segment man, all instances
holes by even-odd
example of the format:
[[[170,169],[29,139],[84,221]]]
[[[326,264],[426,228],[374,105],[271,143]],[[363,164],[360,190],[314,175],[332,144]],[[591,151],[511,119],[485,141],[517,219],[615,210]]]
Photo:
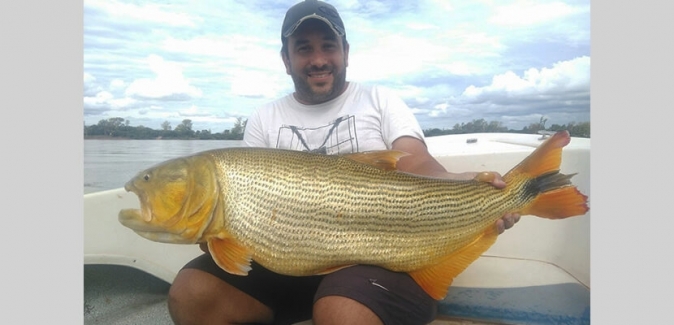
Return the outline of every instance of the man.
[[[398,161],[399,170],[417,174],[455,179],[473,179],[477,173],[450,174],[427,151],[420,126],[404,102],[385,88],[366,86],[346,81],[349,48],[343,23],[334,6],[315,0],[307,0],[290,8],[286,14],[282,29],[282,60],[295,85],[295,92],[261,107],[249,118],[244,135],[245,145],[310,151],[333,154],[386,149],[400,150],[411,154]],[[312,318],[315,324],[427,324],[435,318],[437,302],[426,294],[407,274],[392,272],[378,267],[363,265],[352,266],[324,276],[292,277],[275,274],[254,263],[247,277],[232,275],[218,268],[207,253],[188,263],[175,278],[169,294],[169,310],[175,324],[239,324],[243,323],[290,324]],[[520,216],[511,214],[496,222],[500,232],[516,223]],[[492,173],[494,187],[501,188],[506,185],[498,174]]]

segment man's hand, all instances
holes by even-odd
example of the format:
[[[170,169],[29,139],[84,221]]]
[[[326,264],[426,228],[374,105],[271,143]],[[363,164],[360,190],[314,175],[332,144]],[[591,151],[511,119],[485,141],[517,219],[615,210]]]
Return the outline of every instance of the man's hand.
[[[480,173],[464,173],[464,177],[470,177],[470,178],[489,183],[496,188],[500,189],[504,188],[506,184],[502,177],[499,173],[495,172],[482,172]],[[496,221],[496,226],[500,235],[507,229],[509,229],[514,226],[514,224],[518,222],[521,216],[520,214],[516,213],[506,213],[502,218]]]
[[[510,229],[516,223],[520,220],[520,214],[514,213],[507,213],[500,219],[496,221],[496,225],[499,234],[502,234],[506,229]]]

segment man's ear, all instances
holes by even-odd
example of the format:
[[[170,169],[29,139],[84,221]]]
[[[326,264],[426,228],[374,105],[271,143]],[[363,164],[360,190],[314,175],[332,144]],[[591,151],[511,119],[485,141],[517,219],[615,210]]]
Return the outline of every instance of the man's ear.
[[[286,69],[286,72],[289,76],[291,73],[291,66],[289,58],[285,51],[281,50],[280,53],[282,60]]]
[[[344,61],[345,67],[348,67],[348,61],[349,47],[349,43],[347,42],[345,42],[344,47]]]

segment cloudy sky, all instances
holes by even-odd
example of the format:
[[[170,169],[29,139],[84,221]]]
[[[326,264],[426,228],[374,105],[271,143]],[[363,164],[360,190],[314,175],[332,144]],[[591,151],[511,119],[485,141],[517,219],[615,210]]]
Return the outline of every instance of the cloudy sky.
[[[590,121],[590,0],[544,1],[494,0],[446,0],[394,1],[331,0],[342,16],[350,46],[347,80],[386,86],[395,90],[414,111],[423,129],[434,128],[452,128],[455,124],[480,119],[499,122],[511,129],[520,129],[545,117],[548,125]],[[168,120],[173,128],[186,118],[192,121],[194,130],[221,132],[232,127],[237,117],[246,118],[257,106],[293,91],[292,80],[286,75],[280,56],[280,28],[285,12],[297,0],[254,0],[146,1],[84,0],[84,119],[86,126],[111,117],[123,117],[133,126],[143,125],[158,130],[163,122]]]

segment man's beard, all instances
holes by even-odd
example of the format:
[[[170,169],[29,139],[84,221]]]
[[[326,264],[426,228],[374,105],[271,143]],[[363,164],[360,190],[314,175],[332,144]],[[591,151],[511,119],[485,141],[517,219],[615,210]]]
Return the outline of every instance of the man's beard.
[[[342,69],[341,71],[334,70],[327,67],[319,70],[314,69],[310,70],[314,72],[324,71],[329,72],[331,71],[333,75],[333,82],[331,88],[324,92],[318,93],[314,91],[306,80],[294,73],[290,73],[295,87],[296,92],[300,100],[313,104],[322,103],[333,99],[339,95],[343,89],[346,82],[346,69]],[[303,77],[309,74],[303,71]]]

